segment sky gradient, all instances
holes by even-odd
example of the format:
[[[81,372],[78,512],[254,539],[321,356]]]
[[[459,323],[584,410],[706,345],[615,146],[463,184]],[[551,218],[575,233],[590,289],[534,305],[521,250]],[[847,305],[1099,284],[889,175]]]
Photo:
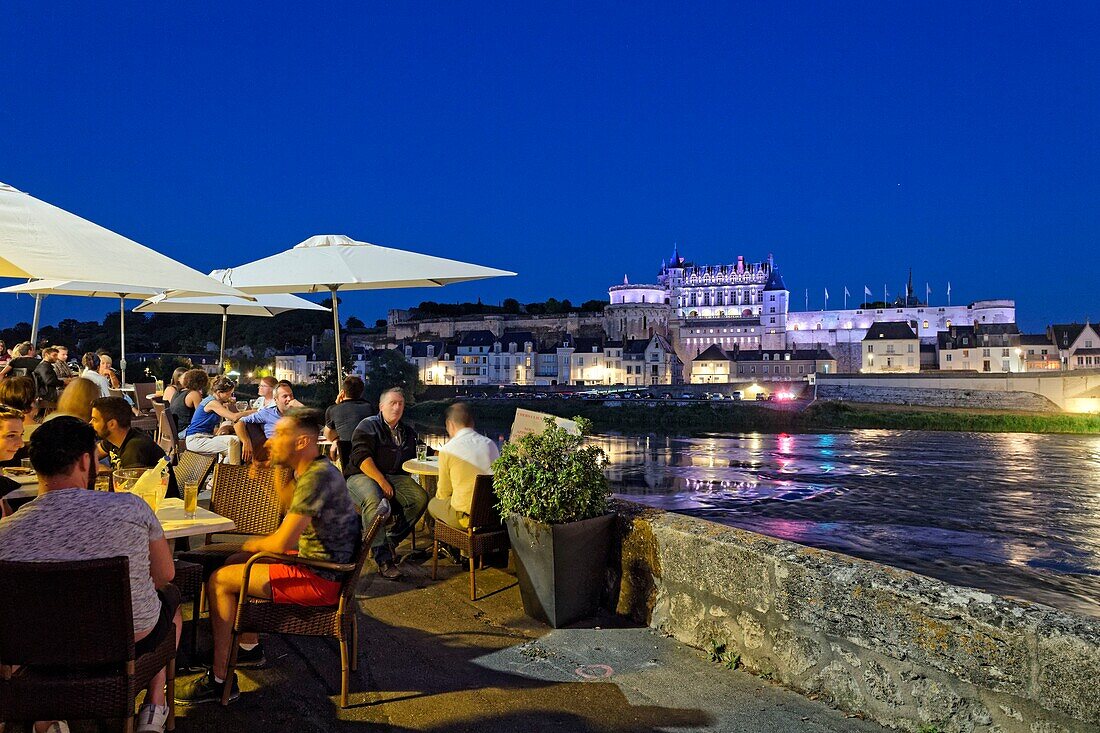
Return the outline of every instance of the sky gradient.
[[[809,288],[811,309],[821,309],[823,287],[838,308],[843,290],[899,293],[911,266],[918,296],[932,283],[932,304],[943,304],[948,280],[955,305],[983,298],[1015,298],[1021,327],[1034,332],[1048,323],[1100,318],[1096,284],[1100,189],[1100,7],[1094,3],[772,3],[476,3],[265,4],[245,11],[212,4],[16,4],[7,5],[0,27],[0,180],[90,219],[204,271],[239,264],[285,249],[313,234],[330,233],[516,271],[519,277],[433,289],[345,295],[341,313],[370,321],[423,300],[604,299],[609,284],[650,281],[677,241],[682,255],[710,265],[774,255],[799,310]],[[111,301],[47,298],[43,322],[103,316]],[[0,323],[31,319],[31,299],[0,295]]]

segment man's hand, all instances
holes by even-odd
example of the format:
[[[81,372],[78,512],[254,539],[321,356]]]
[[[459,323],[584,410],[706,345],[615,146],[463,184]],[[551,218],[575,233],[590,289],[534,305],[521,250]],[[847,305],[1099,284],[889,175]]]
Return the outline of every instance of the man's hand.
[[[335,403],[340,403],[347,399],[345,394],[343,390],[340,390],[337,395],[335,399]]]
[[[394,490],[392,485],[387,480],[383,480],[380,484],[380,489],[381,487],[383,493],[386,498],[393,498],[394,494]]]
[[[252,447],[250,443],[246,443],[242,441],[242,445],[241,449],[242,455],[242,460],[245,462],[251,462],[252,458]]]

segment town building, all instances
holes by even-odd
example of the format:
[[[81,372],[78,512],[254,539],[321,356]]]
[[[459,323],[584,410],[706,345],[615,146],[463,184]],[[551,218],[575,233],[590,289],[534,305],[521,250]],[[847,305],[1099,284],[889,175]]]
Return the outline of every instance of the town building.
[[[789,349],[781,351],[755,350],[739,351],[732,355],[735,366],[735,377],[730,381],[801,381],[807,379],[808,375],[819,373],[825,374],[836,373],[838,363],[829,351],[822,349]]]
[[[938,335],[938,369],[945,371],[973,371],[987,373],[1010,373],[1027,371],[1026,354],[1021,344],[1021,336],[1015,324],[989,324],[979,323],[971,326],[954,326]]]
[[[861,373],[916,373],[920,371],[920,341],[915,330],[908,323],[901,321],[885,321],[871,324],[862,340],[862,349],[863,353]]]
[[[1047,334],[1057,349],[1062,368],[1068,370],[1100,368],[1100,332],[1094,324],[1087,323],[1057,324],[1049,326]]]

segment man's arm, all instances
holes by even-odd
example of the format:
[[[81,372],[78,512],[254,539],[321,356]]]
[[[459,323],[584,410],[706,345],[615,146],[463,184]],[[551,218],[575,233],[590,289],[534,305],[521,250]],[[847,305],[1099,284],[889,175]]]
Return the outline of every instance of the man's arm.
[[[149,562],[150,574],[156,588],[160,589],[173,580],[175,570],[171,552],[167,539],[163,538],[149,542]]]
[[[242,460],[248,462],[252,460],[252,444],[243,418],[232,425],[235,433],[242,445]]]
[[[450,453],[442,450],[439,454],[439,473],[436,490],[436,498],[449,499],[453,493],[453,487],[450,473],[451,469],[451,464]]]
[[[392,486],[377,466],[372,457],[367,457],[358,465],[363,474],[374,480],[380,487],[385,497],[392,498],[395,493]]]
[[[297,548],[299,539],[305,528],[310,524],[312,516],[291,513],[286,515],[276,532],[271,535],[246,541],[242,546],[242,550],[248,552],[272,552],[281,554]]]

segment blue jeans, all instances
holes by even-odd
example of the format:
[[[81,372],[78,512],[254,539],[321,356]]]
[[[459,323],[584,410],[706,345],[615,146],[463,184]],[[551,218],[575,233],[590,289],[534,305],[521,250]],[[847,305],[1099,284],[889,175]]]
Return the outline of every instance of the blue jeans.
[[[428,494],[409,475],[385,475],[394,490],[394,496],[389,500],[393,511],[394,522],[377,534],[372,545],[372,554],[378,563],[392,561],[391,545],[396,546],[409,534],[426,509],[428,502]],[[364,528],[372,521],[384,495],[379,484],[365,474],[358,474],[346,479],[349,493],[360,509]]]

